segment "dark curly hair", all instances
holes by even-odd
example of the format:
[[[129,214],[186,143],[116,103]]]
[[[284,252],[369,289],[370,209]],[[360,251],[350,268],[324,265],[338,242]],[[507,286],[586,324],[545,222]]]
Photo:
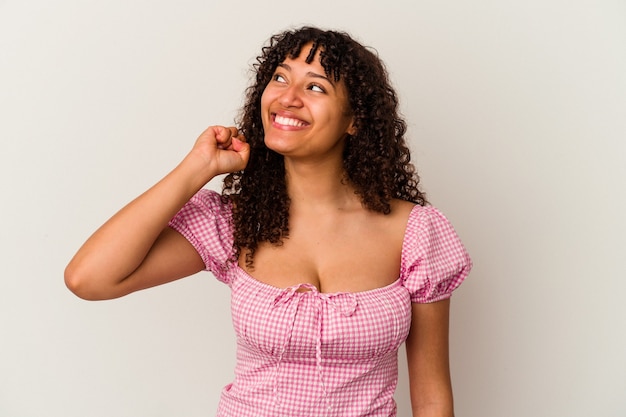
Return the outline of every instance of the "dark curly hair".
[[[223,186],[223,199],[233,202],[234,243],[236,256],[246,247],[246,265],[252,267],[254,254],[260,242],[269,242],[278,246],[288,236],[290,199],[287,193],[283,156],[265,147],[261,111],[261,96],[279,64],[287,58],[298,58],[304,45],[313,44],[306,61],[310,63],[319,49],[321,64],[327,76],[344,83],[348,94],[348,100],[354,120],[355,134],[347,136],[344,151],[345,180],[353,186],[366,208],[386,215],[391,211],[390,201],[395,198],[410,201],[420,205],[426,205],[425,197],[418,187],[419,178],[410,160],[410,153],[405,141],[406,123],[399,114],[397,96],[389,81],[387,71],[377,55],[342,32],[326,31],[311,27],[305,27],[272,36],[253,66],[256,80],[246,91],[246,100],[238,124],[251,148],[250,158],[245,170],[226,175]]]

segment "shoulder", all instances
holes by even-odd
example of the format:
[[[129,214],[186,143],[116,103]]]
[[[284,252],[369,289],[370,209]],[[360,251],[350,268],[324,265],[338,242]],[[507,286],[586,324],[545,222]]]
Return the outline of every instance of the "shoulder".
[[[394,199],[391,203],[392,210],[390,214],[395,223],[401,224],[408,234],[430,229],[442,232],[452,228],[452,225],[445,215],[436,207],[429,205],[420,205],[404,200]]]
[[[391,212],[389,214],[394,222],[401,226],[402,226],[403,231],[406,226],[409,219],[412,217],[416,207],[420,207],[414,203],[405,200],[393,199],[390,204],[391,204]]]
[[[221,281],[228,282],[227,273],[228,269],[227,264],[232,260],[233,250],[232,217],[232,205],[228,199],[213,190],[202,189],[197,192],[169,222],[169,226],[180,233],[187,239],[200,255],[207,269],[213,272]]]
[[[230,221],[232,217],[232,202],[226,197],[213,190],[205,189],[201,189],[188,201],[178,214],[177,217],[208,218],[218,220],[225,220]]]
[[[407,223],[407,238],[417,238],[421,239],[434,237],[433,234],[442,239],[451,238],[457,238],[456,233],[453,226],[446,216],[436,207],[429,205],[422,206],[418,205],[414,205],[409,213]]]
[[[365,220],[370,230],[376,228],[381,237],[387,235],[395,240],[399,239],[402,240],[407,226],[407,219],[410,217],[415,204],[404,200],[395,199],[390,202],[391,211],[387,214],[371,211],[366,211],[366,216]]]
[[[190,203],[199,205],[207,207],[212,209],[216,211],[232,211],[232,204],[229,198],[224,196],[213,190],[207,189],[201,189],[190,199]]]
[[[449,297],[454,289],[465,279],[472,267],[472,263],[467,251],[450,222],[441,211],[432,206],[422,206],[416,205],[411,211],[407,224],[404,241],[402,256],[401,277],[406,287],[410,289],[412,301],[421,303],[437,301]]]
[[[408,235],[405,237],[409,239],[420,234],[422,238],[424,233],[429,230],[435,233],[454,232],[453,226],[444,214],[436,207],[429,205],[420,205],[404,200],[394,199],[391,203],[392,210],[390,216],[395,224],[402,226],[403,230]]]
[[[394,212],[398,215],[403,215],[403,214],[408,216],[416,205],[415,203],[409,201],[398,199],[394,199],[390,202],[392,213]]]
[[[189,238],[191,234],[204,238],[219,233],[229,232],[231,228],[232,218],[232,205],[229,200],[213,190],[205,189],[201,189],[190,199],[170,221],[169,225]]]

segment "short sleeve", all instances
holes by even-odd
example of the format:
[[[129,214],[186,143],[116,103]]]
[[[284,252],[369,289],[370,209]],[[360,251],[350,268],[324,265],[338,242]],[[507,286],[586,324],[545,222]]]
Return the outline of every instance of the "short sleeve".
[[[193,196],[169,222],[169,226],[180,233],[191,243],[203,260],[206,270],[211,271],[220,281],[230,284],[230,272],[233,262],[233,247],[232,212],[230,204],[222,202],[222,197],[216,192],[202,188],[197,194]]]
[[[443,214],[435,208],[430,206],[415,206],[409,217],[403,245],[401,267],[401,280],[410,293],[412,303],[428,303],[443,300],[449,298],[454,290],[462,283],[469,273],[472,266],[470,257],[451,224]]]

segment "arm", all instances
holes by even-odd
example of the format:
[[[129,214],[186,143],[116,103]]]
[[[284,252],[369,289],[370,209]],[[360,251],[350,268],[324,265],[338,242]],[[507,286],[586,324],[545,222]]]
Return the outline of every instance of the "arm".
[[[116,298],[138,290],[169,282],[200,271],[205,265],[190,243],[178,233],[167,227],[169,221],[195,193],[216,175],[243,169],[247,163],[250,148],[238,134],[236,129],[216,126],[209,128],[201,134],[191,151],[179,165],[158,183],[123,208],[96,231],[82,246],[67,266],[65,272],[65,282],[69,289],[81,298],[92,300]]]
[[[449,309],[450,299],[427,304],[421,304],[413,303],[412,308],[412,319],[411,328],[406,343],[406,348],[409,372],[410,391],[413,415],[415,417],[453,417],[454,413],[453,408],[452,388],[450,379],[448,337],[449,321]]]

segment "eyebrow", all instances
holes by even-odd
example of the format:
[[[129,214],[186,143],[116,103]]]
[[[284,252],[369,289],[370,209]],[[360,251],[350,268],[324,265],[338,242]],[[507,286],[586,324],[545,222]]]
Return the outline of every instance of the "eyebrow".
[[[305,74],[309,77],[318,78],[319,78],[324,80],[331,84],[331,86],[335,87],[335,83],[330,80],[329,78],[324,75],[319,74],[311,71],[310,71]],[[284,68],[289,71],[293,70],[292,69],[289,65],[284,63],[280,63],[279,65],[278,63],[278,67]]]

